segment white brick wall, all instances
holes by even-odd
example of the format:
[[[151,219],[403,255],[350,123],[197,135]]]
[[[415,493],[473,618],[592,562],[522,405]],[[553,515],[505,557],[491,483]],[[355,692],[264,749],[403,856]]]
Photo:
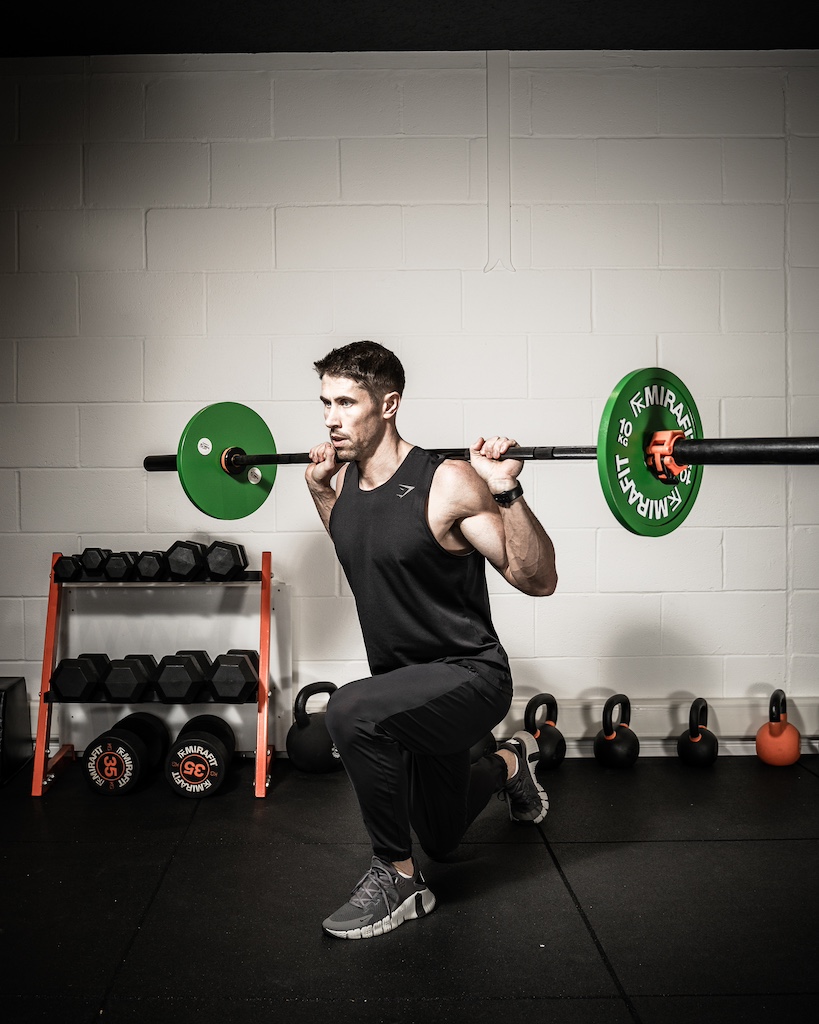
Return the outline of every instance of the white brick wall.
[[[305,450],[324,433],[312,363],[333,346],[372,336],[395,348],[405,363],[409,386],[400,419],[405,436],[428,447],[467,444],[482,432],[509,431],[523,444],[595,444],[602,407],[614,384],[634,368],[660,364],[681,375],[697,401],[708,434],[739,436],[819,433],[819,57],[709,52],[707,62],[696,54],[626,55],[526,53],[510,55],[512,246],[514,270],[486,272],[486,101],[484,68],[458,54],[215,55],[208,60],[94,57],[85,76],[43,62],[0,62],[0,674],[25,673],[33,702],[38,692],[50,552],[98,544],[126,549],[168,546],[177,537],[238,539],[257,563],[264,549],[293,592],[295,682],[354,679],[367,671],[354,603],[297,469],[282,468],[269,503],[243,521],[220,523],[191,506],[173,475],[143,473],[142,456],[173,451],[188,418],[206,403],[225,400],[247,403],[269,422],[279,450]],[[689,694],[752,702],[780,685],[798,701],[819,696],[819,468],[707,467],[697,505],[680,530],[661,540],[639,538],[617,527],[603,499],[594,465],[576,462],[525,468],[526,495],[555,540],[561,583],[552,600],[526,599],[490,571],[492,611],[514,663],[517,697],[510,724],[530,695],[545,689],[580,707],[588,736],[597,730],[597,706],[612,691],[672,703]],[[742,733],[750,717],[726,704],[717,720]]]

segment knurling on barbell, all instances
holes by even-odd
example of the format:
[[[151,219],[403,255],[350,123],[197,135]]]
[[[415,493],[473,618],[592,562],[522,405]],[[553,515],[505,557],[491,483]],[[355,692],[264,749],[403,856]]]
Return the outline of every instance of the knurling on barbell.
[[[698,494],[704,465],[819,464],[819,437],[705,439],[702,435],[702,423],[693,398],[679,377],[660,367],[639,368],[623,377],[608,398],[598,430],[597,446],[546,446],[510,448],[503,458],[542,461],[596,460],[603,494],[614,516],[627,530],[642,536],[662,536],[676,529],[690,512]],[[142,464],[150,472],[177,472],[186,495],[199,510],[214,518],[226,520],[242,519],[260,508],[274,486],[278,465],[309,464],[309,453],[278,453],[271,431],[260,415],[240,403],[222,402],[205,407],[192,417],[183,432],[175,455],[147,455]],[[440,458],[469,460],[469,448],[429,449]]]

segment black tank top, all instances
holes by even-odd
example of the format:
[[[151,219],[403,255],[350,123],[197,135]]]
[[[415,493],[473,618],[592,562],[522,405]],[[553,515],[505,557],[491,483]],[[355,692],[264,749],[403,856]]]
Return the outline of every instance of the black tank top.
[[[330,518],[330,531],[341,564],[354,594],[371,671],[376,675],[399,667],[441,660],[482,659],[508,672],[508,663],[492,624],[485,575],[485,559],[477,550],[462,556],[447,551],[436,541],[428,525],[426,510],[431,481],[441,459],[415,446],[390,480],[372,490],[360,490],[358,464],[350,463]]]

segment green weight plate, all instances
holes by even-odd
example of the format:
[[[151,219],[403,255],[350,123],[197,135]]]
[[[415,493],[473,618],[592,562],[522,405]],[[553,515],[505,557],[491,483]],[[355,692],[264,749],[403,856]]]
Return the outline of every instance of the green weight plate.
[[[255,484],[247,477],[252,467],[245,468],[240,475],[234,476],[222,470],[221,453],[230,448],[239,447],[249,454],[276,454],[275,441],[265,421],[254,411],[238,403],[224,402],[207,406],[192,417],[182,433],[177,452],[177,467],[179,478],[188,497],[201,511],[215,518],[229,520],[244,518],[256,510],[264,503],[275,481],[276,465],[265,465],[257,468],[262,478]]]
[[[600,481],[609,507],[620,523],[633,533],[653,537],[666,535],[678,527],[691,511],[700,486],[703,466],[689,466],[673,487],[659,480],[646,465],[645,449],[655,431],[683,430],[688,438],[703,437],[700,417],[694,401],[683,382],[671,372],[656,366],[630,372],[621,380],[606,403],[598,434],[597,458]]]

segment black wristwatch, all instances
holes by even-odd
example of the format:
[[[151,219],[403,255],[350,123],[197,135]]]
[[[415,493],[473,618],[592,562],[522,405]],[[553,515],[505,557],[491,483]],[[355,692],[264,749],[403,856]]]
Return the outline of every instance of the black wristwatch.
[[[494,501],[502,507],[507,508],[511,506],[513,502],[522,496],[524,492],[521,484],[518,482],[514,488],[497,494],[493,494]]]

